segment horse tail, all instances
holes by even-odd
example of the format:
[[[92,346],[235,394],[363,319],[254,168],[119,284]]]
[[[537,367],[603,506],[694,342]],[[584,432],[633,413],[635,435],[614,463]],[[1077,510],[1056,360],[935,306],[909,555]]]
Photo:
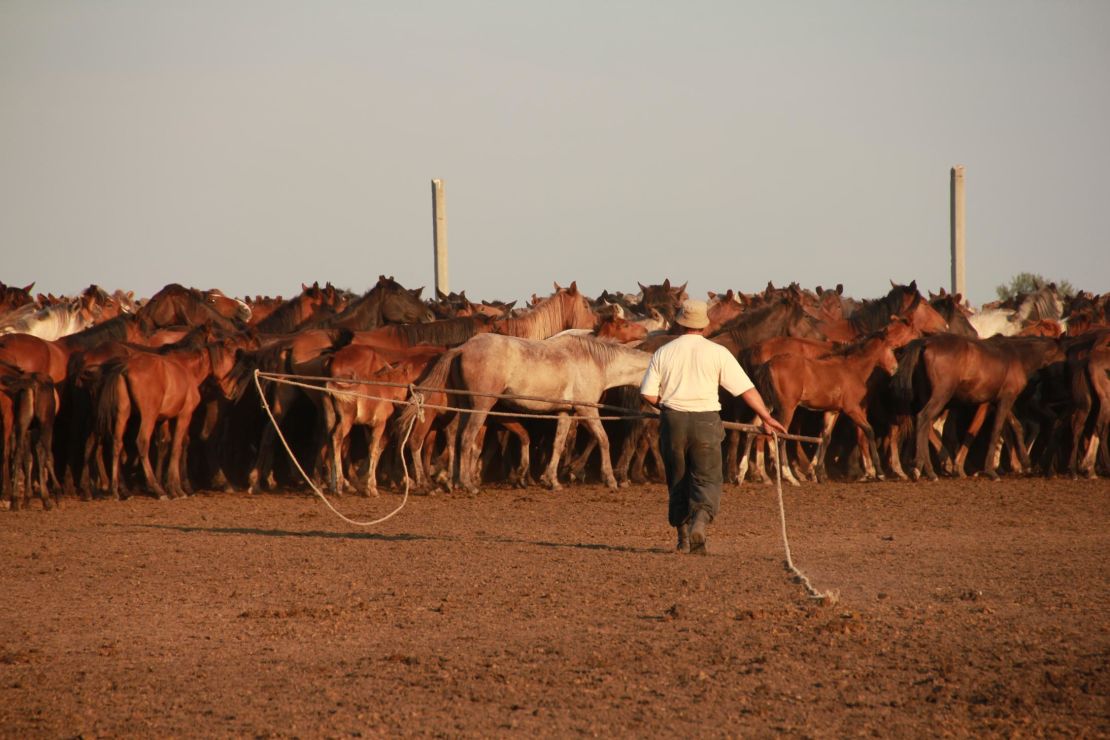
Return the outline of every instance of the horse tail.
[[[453,348],[445,352],[437,359],[435,363],[419,382],[420,387],[432,389],[446,389],[449,377],[455,360],[461,352],[461,348]],[[420,407],[416,404],[407,404],[403,410],[396,417],[396,429],[407,429],[410,422],[420,411]]]
[[[763,363],[754,368],[751,378],[764,402],[767,407],[769,412],[773,412],[780,404],[777,392],[774,385],[769,363]]]
[[[916,339],[907,344],[902,350],[895,375],[892,382],[895,397],[904,402],[910,401],[913,397],[913,378],[923,350],[925,346],[925,339]]]
[[[113,430],[112,423],[116,415],[116,410],[120,403],[120,388],[123,387],[126,395],[124,367],[121,363],[113,362],[102,366],[100,382],[94,392],[98,395],[95,400],[97,433],[104,438],[111,438]]]

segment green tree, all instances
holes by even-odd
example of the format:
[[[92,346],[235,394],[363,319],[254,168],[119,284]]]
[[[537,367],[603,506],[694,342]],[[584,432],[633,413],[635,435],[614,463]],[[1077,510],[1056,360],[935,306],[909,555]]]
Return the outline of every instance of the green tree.
[[[1041,288],[1054,282],[1058,293],[1062,296],[1067,297],[1073,296],[1075,292],[1074,287],[1067,281],[1063,280],[1051,281],[1038,274],[1023,272],[1014,276],[1008,283],[996,287],[996,292],[999,300],[1004,301],[1010,300],[1022,295],[1034,292]]]

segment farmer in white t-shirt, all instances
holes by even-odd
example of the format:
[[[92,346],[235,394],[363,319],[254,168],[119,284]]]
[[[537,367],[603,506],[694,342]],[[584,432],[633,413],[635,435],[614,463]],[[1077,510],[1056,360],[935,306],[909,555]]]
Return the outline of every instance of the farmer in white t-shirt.
[[[719,412],[718,386],[735,396],[741,396],[762,420],[766,427],[781,433],[787,432],[769,413],[761,396],[735,358],[727,349],[705,338],[702,333],[709,322],[705,301],[686,300],[675,322],[684,328],[684,333],[654,353],[641,384],[641,394],[648,403],[661,406],[660,440],[669,492],[669,523],[678,530],[678,551],[705,554],[706,528],[719,511],[723,478],[721,448],[724,432]]]

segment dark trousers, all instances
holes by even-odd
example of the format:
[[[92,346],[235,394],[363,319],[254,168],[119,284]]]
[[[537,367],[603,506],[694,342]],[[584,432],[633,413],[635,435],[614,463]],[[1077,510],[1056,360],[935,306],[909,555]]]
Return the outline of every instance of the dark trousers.
[[[695,512],[702,509],[708,512],[711,522],[719,510],[723,478],[721,444],[724,438],[724,429],[718,412],[683,412],[663,408],[661,415],[660,442],[669,492],[668,518],[671,526],[679,527]]]

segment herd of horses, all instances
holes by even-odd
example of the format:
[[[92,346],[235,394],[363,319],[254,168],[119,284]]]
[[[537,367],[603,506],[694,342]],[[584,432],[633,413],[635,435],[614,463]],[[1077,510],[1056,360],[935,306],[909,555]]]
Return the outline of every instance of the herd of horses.
[[[594,477],[609,486],[663,477],[655,422],[636,388],[653,351],[675,336],[674,318],[687,287],[665,282],[588,298],[573,283],[522,307],[499,301],[473,302],[463,293],[428,298],[383,276],[362,295],[313,282],[292,298],[237,298],[173,284],[146,300],[92,286],[76,297],[46,296],[0,283],[0,495],[9,508],[27,507],[35,496],[49,509],[61,495],[116,498],[140,492],[162,498],[188,495],[193,489],[301,487],[278,443],[278,430],[313,478],[336,493],[377,494],[379,485],[479,489],[484,482],[539,483],[556,490],[564,482]],[[797,444],[779,451],[765,436],[731,432],[723,448],[729,480],[769,482],[768,463],[789,481],[855,477],[937,478],[937,468],[948,475],[1061,474],[1096,476],[1110,473],[1110,294],[1061,296],[1053,286],[972,312],[957,294],[921,294],[915,284],[892,285],[885,297],[855,301],[836,289],[767,286],[761,293],[710,293],[708,337],[731,351],[746,369],[776,417],[793,430],[822,439],[816,450]],[[742,400],[722,396],[725,420],[748,422],[753,416]],[[261,391],[278,427],[263,413]]]

